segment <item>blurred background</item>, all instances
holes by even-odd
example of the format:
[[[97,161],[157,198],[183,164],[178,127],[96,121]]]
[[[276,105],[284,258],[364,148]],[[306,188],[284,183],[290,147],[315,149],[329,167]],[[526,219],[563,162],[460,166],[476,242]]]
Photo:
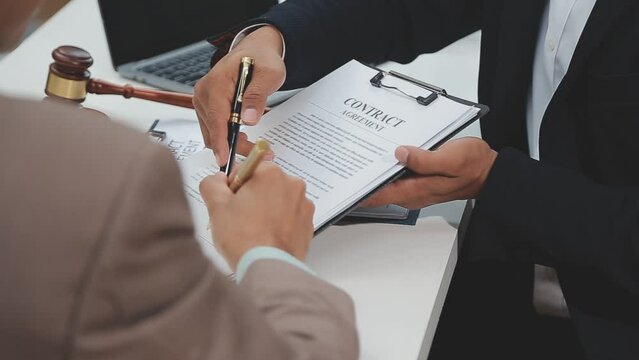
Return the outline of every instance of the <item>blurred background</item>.
[[[68,0],[46,0],[43,5],[40,9],[34,21],[34,26],[36,27],[49,18],[54,14],[67,3],[70,1]]]
[[[45,0],[42,5],[33,18],[31,22],[25,35],[26,38],[29,35],[50,18],[65,5],[71,0]],[[2,59],[4,55],[1,51],[0,54],[0,59]]]

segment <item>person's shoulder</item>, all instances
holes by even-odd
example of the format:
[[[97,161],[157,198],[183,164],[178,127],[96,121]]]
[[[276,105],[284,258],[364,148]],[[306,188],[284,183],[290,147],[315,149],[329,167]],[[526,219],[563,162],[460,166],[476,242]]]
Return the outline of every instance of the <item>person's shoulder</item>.
[[[148,144],[148,140],[142,132],[131,129],[93,111],[84,109],[80,110],[67,105],[54,102],[39,102],[24,100],[0,98],[0,107],[2,111],[3,143],[21,140],[22,145],[40,149],[49,153],[58,151],[76,151],[92,153],[99,151],[108,151],[111,158],[125,157],[135,153],[141,147]],[[54,160],[49,157],[48,161]]]
[[[132,174],[142,170],[148,172],[170,174],[166,180],[172,186],[180,183],[179,171],[168,150],[161,145],[152,143],[144,132],[132,129],[91,111],[77,109],[59,104],[0,98],[0,165],[5,171],[5,179],[13,184],[17,193],[24,191],[32,193],[41,191],[53,203],[64,201],[70,207],[81,207],[87,198],[93,198],[94,207],[106,209],[114,199],[130,182]],[[34,188],[33,179],[44,179],[48,188],[53,187],[57,190],[53,194],[42,188]],[[18,181],[25,178],[30,181]]]
[[[0,197],[7,200],[4,204],[11,204],[12,219],[15,229],[29,229],[33,223],[39,225],[29,234],[18,231],[11,236],[16,243],[38,243],[37,249],[43,249],[40,239],[47,238],[53,246],[68,246],[78,253],[78,260],[91,253],[81,251],[105,236],[101,233],[110,228],[114,212],[120,211],[125,197],[140,196],[136,194],[129,195],[136,182],[153,179],[156,187],[175,193],[181,193],[181,180],[178,168],[169,151],[161,145],[152,143],[144,132],[131,129],[106,118],[66,106],[30,101],[0,98],[0,184]],[[69,261],[62,257],[49,259],[52,263]],[[4,206],[0,210],[9,211],[9,206]]]

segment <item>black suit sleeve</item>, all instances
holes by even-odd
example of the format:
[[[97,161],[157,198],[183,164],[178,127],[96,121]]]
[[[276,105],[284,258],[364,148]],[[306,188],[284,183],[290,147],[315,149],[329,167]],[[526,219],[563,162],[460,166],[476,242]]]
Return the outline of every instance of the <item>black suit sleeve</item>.
[[[270,11],[261,19],[276,26],[284,36],[287,48],[286,62],[288,75],[285,88],[294,88],[308,85],[353,58],[368,63],[378,63],[389,60],[405,63],[410,61],[420,54],[436,51],[458,39],[478,29],[481,16],[481,1],[451,0],[444,1],[426,0],[289,0]]]
[[[616,187],[600,185],[578,173],[536,161],[515,150],[507,148],[501,151],[478,199],[469,230],[470,236],[465,243],[470,259],[493,259],[530,261],[556,268],[569,306],[574,306],[590,314],[605,313],[625,322],[639,322],[639,315],[629,316],[636,313],[636,306],[631,299],[639,298],[639,189],[635,187]]]

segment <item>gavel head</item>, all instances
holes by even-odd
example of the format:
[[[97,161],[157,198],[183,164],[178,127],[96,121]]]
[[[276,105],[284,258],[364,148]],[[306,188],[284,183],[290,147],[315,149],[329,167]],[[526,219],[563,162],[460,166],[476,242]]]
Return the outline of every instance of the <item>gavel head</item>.
[[[86,50],[71,46],[61,46],[54,50],[52,54],[54,61],[50,66],[45,92],[49,96],[81,103],[85,100],[87,93],[87,89],[90,79],[90,73],[87,69],[94,63],[91,56]]]

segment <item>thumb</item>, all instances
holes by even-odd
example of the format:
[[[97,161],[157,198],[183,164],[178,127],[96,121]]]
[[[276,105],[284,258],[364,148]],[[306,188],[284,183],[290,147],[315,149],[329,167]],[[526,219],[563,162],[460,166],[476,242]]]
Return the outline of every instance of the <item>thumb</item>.
[[[266,90],[266,87],[261,84],[257,81],[250,83],[244,95],[243,100],[241,118],[242,122],[248,125],[253,125],[257,124],[259,120],[264,113],[266,106],[267,98],[272,91]]]
[[[444,175],[446,168],[445,160],[441,153],[435,151],[431,151],[412,146],[401,146],[396,149],[395,154],[397,160],[411,170],[422,175]]]
[[[246,90],[243,99],[241,118],[244,123],[248,125],[255,125],[264,113],[266,108],[267,97],[279,89],[282,85],[284,81],[283,76],[280,72],[266,65],[256,65],[254,72],[253,77]]]

